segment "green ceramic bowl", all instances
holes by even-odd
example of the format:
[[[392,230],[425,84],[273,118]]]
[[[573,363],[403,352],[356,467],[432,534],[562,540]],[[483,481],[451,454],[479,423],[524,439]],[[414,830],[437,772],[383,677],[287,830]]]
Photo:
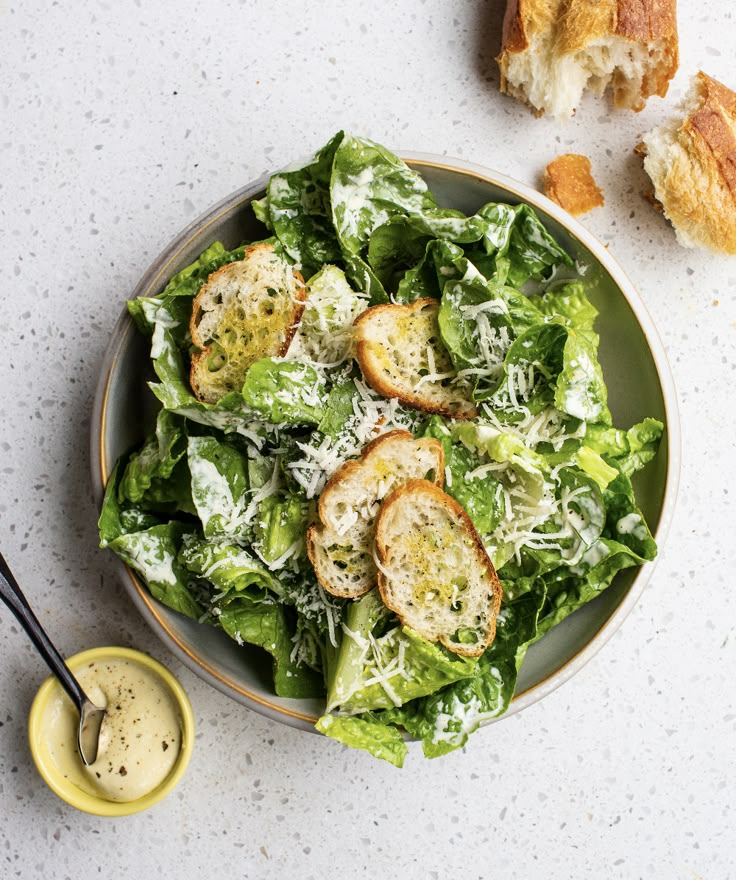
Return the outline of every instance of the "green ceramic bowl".
[[[616,424],[624,428],[649,415],[660,419],[667,427],[657,459],[635,478],[637,497],[661,550],[672,517],[679,475],[680,439],[676,395],[663,346],[642,300],[623,270],[598,240],[567,213],[533,189],[486,168],[458,160],[424,154],[408,154],[405,161],[422,174],[441,205],[472,213],[487,201],[526,202],[534,207],[549,230],[576,258],[590,267],[586,276],[592,284],[591,299],[599,310],[600,357],[609,390],[609,404]],[[148,623],[172,651],[199,676],[229,696],[268,717],[308,731],[324,709],[319,699],[289,700],[273,695],[268,660],[258,651],[238,646],[220,631],[187,619],[156,602],[135,575],[111,555],[109,565],[116,565],[132,599]],[[654,569],[653,563],[621,573],[602,595],[566,619],[529,650],[521,670],[515,696],[504,719],[542,698],[575,674],[604,645],[632,609]],[[94,488],[98,501],[102,499],[105,483],[118,456],[140,442],[155,401],[144,384],[149,372],[148,341],[138,334],[124,309],[110,342],[102,367],[92,418],[91,443]],[[184,230],[158,257],[130,296],[155,296],[172,276],[218,238],[228,247],[259,236],[250,204],[265,193],[266,176],[229,196]]]

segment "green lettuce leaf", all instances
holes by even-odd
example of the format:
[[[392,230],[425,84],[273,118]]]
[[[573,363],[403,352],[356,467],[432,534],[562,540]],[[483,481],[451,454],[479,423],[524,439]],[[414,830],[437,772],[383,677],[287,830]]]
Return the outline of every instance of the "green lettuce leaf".
[[[428,694],[447,684],[472,674],[475,664],[474,660],[453,654],[436,645],[425,640],[408,628],[394,625],[382,634],[375,635],[381,623],[386,623],[387,612],[375,589],[349,607],[344,626],[344,633],[333,678],[328,684],[327,710],[332,711],[336,709],[349,714],[400,705],[414,698]]]
[[[611,418],[607,405],[607,392],[596,350],[589,336],[555,321],[533,325],[518,335],[507,351],[503,365],[503,378],[495,391],[475,394],[478,399],[488,399],[491,406],[502,411],[519,411],[521,407],[535,414],[553,405],[560,411],[580,420],[610,424]]]
[[[330,370],[353,358],[353,322],[369,304],[366,297],[351,287],[343,271],[334,265],[326,265],[310,279],[307,286],[308,295],[302,316],[286,357],[290,361],[313,363]]]
[[[423,430],[423,436],[434,437],[442,442],[446,463],[444,490],[459,502],[468,514],[479,533],[483,536],[492,533],[498,524],[503,514],[503,502],[500,491],[500,482],[489,472],[472,473],[481,466],[481,458],[460,442],[453,442],[451,431],[439,416],[433,416]]]
[[[566,283],[560,288],[555,290],[549,289],[541,296],[536,299],[536,305],[539,311],[550,318],[559,320],[580,333],[591,335],[591,339],[597,347],[597,336],[593,334],[595,321],[598,315],[598,311],[588,299],[584,286],[581,282]]]
[[[123,504],[120,500],[118,490],[120,479],[125,468],[125,458],[120,458],[116,463],[106,485],[98,522],[101,549],[107,547],[111,541],[128,531],[139,531],[135,528],[126,529],[122,522]]]
[[[250,602],[272,601],[271,591],[276,592],[280,591],[280,584],[262,563],[246,550],[237,545],[225,543],[215,543],[205,540],[197,534],[192,533],[184,535],[177,558],[180,565],[199,578],[206,580],[213,585],[217,605],[221,608],[233,598],[247,596]]]
[[[363,138],[344,136],[337,148],[334,157],[330,187],[330,194],[334,225],[344,254],[361,255],[375,229],[397,214],[421,214],[438,206],[422,177],[384,147]]]
[[[526,645],[536,636],[537,620],[545,594],[537,592],[528,594],[510,605],[504,605],[498,615],[496,635],[493,643],[477,661],[474,674],[422,699],[413,701],[402,708],[377,714],[385,722],[401,724],[414,736],[421,739],[425,756],[430,758],[437,757],[464,746],[468,738],[483,721],[504,714],[514,694],[518,671],[524,656]]]
[[[572,259],[547,231],[534,209],[524,203],[515,207],[516,215],[510,233],[509,243],[505,253],[509,260],[508,282],[515,287],[520,287],[527,279],[543,280],[554,267],[561,265],[572,265]],[[481,208],[480,215],[487,217],[489,212]]]
[[[442,297],[438,320],[443,341],[449,352],[457,370],[471,368],[490,371],[491,380],[497,379],[501,372],[504,357],[514,336],[513,327],[506,302],[498,293],[498,288],[489,282],[470,261],[446,245],[434,250],[435,260],[443,260],[440,266]]]
[[[325,380],[314,368],[308,365],[272,358],[264,358],[253,363],[247,372],[242,391],[244,404],[260,418],[276,425],[317,425],[325,415],[324,393]]]
[[[247,596],[239,595],[229,599],[227,603],[216,606],[218,621],[223,630],[239,644],[248,643],[262,648],[271,655],[273,662],[273,672],[274,690],[278,696],[297,699],[321,696],[324,692],[324,686],[320,675],[310,668],[292,661],[292,629],[287,620],[285,608],[281,605],[261,603],[253,604]]]
[[[597,353],[597,346],[591,340],[590,333],[569,329],[563,352],[563,365],[555,385],[554,403],[558,409],[580,420],[607,424],[611,424],[611,415],[607,405],[607,391]]]
[[[275,594],[281,592],[281,585],[260,561],[238,546],[212,543],[190,534],[185,537],[178,555],[178,563],[198,578],[208,580],[216,591],[211,597],[207,615],[208,621],[220,627],[239,644],[251,644],[264,649],[272,656],[273,665],[274,689],[279,696],[294,698],[318,696],[325,692],[321,676],[292,658],[295,623],[288,618],[285,608],[276,602]]]
[[[255,512],[248,500],[247,458],[229,442],[217,440],[214,436],[189,436],[187,454],[188,465],[191,476],[191,494],[206,538],[215,539],[227,538],[244,540],[247,536],[250,523]]]
[[[353,400],[358,391],[352,378],[334,385],[331,389],[327,398],[324,415],[317,428],[320,433],[336,439],[345,425],[354,415]]]
[[[154,526],[163,524],[161,517],[125,499],[120,497],[120,487],[121,477],[125,470],[125,459],[123,456],[116,464],[108,480],[98,520],[98,526],[101,548],[108,547],[115,538],[128,533],[144,531]]]
[[[304,539],[308,518],[308,507],[300,496],[293,494],[265,497],[259,507],[254,524],[254,538],[253,545],[263,560],[270,564],[279,563],[283,565],[286,559],[294,560],[303,556],[304,550]]]
[[[186,570],[178,561],[178,554],[187,525],[176,521],[172,521],[167,524],[158,525],[144,531],[121,534],[106,544],[144,579],[154,598],[171,608],[189,617],[198,619],[204,610],[189,588],[189,580]]]
[[[142,447],[136,452],[132,454],[125,469],[118,488],[120,498],[135,503],[143,502],[153,486],[155,491],[157,482],[162,490],[178,464],[186,454],[187,439],[182,420],[169,411],[161,409],[157,416],[155,432],[146,439]],[[191,510],[190,496],[186,509]]]
[[[458,244],[479,241],[482,237],[488,224],[478,216],[467,217],[460,212],[449,209],[435,208],[418,215],[395,215],[371,233],[367,255],[368,262],[386,289],[398,294],[399,301],[412,301],[417,297],[405,298],[406,287],[411,281],[405,282],[404,277],[408,271],[415,271],[419,263],[426,260],[428,243],[446,241]],[[403,282],[404,290],[400,291]]]
[[[620,471],[629,476],[642,468],[655,457],[659,447],[664,428],[661,422],[652,418],[647,418],[625,431],[604,425],[589,425],[586,434],[586,444],[616,465]]]
[[[284,249],[295,262],[301,264],[303,274],[307,279],[322,266],[340,260],[341,252],[332,221],[329,188],[335,152],[344,135],[339,131],[312,159],[303,166],[276,173],[270,178],[265,199],[254,203],[256,213],[276,235]]]
[[[376,721],[353,716],[351,717],[327,714],[319,718],[315,726],[318,731],[348,746],[368,751],[374,757],[384,760],[397,767],[402,768],[407,752],[407,746],[399,730]]]
[[[621,473],[607,488],[603,494],[605,506],[606,520],[601,537],[586,549],[567,571],[555,570],[544,575],[547,591],[547,602],[540,620],[539,637],[605,590],[619,571],[653,559],[656,555],[656,544],[636,503],[630,479]]]
[[[517,220],[518,211],[517,207],[502,203],[487,203],[478,212],[487,224],[483,239],[483,244],[487,255],[492,256],[496,255],[503,256],[508,252],[511,241],[511,235]]]

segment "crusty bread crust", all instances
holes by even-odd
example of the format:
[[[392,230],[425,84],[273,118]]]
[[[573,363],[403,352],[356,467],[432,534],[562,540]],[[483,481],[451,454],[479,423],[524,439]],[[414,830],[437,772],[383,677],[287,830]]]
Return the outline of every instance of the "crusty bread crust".
[[[565,154],[556,158],[546,166],[543,182],[545,194],[573,216],[577,216],[604,205],[603,195],[592,175],[590,160],[586,156],[578,154]]]
[[[396,398],[409,407],[455,419],[472,419],[478,414],[470,398],[470,388],[454,384],[456,372],[440,338],[438,322],[439,301],[429,298],[421,298],[408,305],[382,304],[367,309],[355,321],[356,358],[366,381],[374,391],[388,398]],[[434,380],[430,378],[434,370],[428,360],[427,348],[433,352],[435,374],[446,378]]]
[[[364,447],[359,458],[345,462],[330,479],[320,495],[318,506],[319,522],[309,526],[306,536],[307,552],[318,580],[326,591],[342,598],[355,598],[371,590],[376,584],[376,568],[373,554],[376,508],[391,491],[407,479],[426,476],[430,470],[437,485],[443,484],[445,461],[442,443],[434,438],[414,438],[408,431],[393,430],[373,440]],[[346,527],[340,526],[339,519],[343,519]]]
[[[717,164],[718,169],[728,191],[736,199],[736,93],[703,72],[698,72],[697,77],[701,88],[702,102],[700,107],[690,118],[688,123],[694,138],[700,138]]]
[[[564,80],[570,77],[571,65],[589,72],[589,86],[599,92],[611,81],[615,107],[640,111],[651,95],[664,96],[678,66],[678,44],[675,0],[598,0],[594,3],[577,0],[508,0],[503,23],[501,51],[497,58],[501,75],[500,90],[528,103],[542,116],[546,108],[531,100],[532,83],[515,82],[511,67],[515,57],[528,53],[536,58],[550,83],[537,84],[547,92],[558,76]],[[614,49],[622,41],[632,45],[605,74],[600,67],[600,59],[593,64],[591,53],[601,47]],[[634,46],[641,50],[636,63],[632,65]],[[566,109],[565,116],[574,111],[573,107]]]
[[[248,367],[259,358],[285,355],[296,330],[304,308],[306,289],[303,278],[284,258],[277,255],[274,246],[268,243],[261,243],[246,248],[243,259],[226,264],[211,274],[194,299],[190,321],[190,334],[194,345],[201,350],[191,356],[190,383],[196,398],[213,404],[231,390],[240,390]],[[227,311],[224,302],[225,295],[237,300],[238,317],[227,326]],[[220,369],[210,370],[210,359],[219,355],[226,364]],[[228,344],[223,337],[229,333],[241,337]],[[251,327],[262,327],[260,336],[253,333]],[[251,336],[247,341],[241,339],[245,332]],[[274,304],[278,308],[275,316],[271,317]],[[262,312],[269,308],[268,317]]]
[[[617,7],[616,34],[630,40],[649,46],[658,45],[662,47],[663,57],[659,63],[646,68],[641,87],[641,104],[633,109],[642,110],[647,98],[653,95],[664,97],[667,93],[669,85],[679,66],[679,45],[677,29],[676,0],[618,0]]]
[[[549,25],[548,17],[544,16],[544,20],[539,20],[535,14],[536,7],[527,6],[526,0],[507,0],[507,4],[502,25],[502,43],[501,52],[497,59],[501,70],[501,90],[505,92],[506,88],[505,72],[508,64],[508,54],[524,51],[529,48],[529,31]],[[537,14],[541,17],[544,7],[540,6]]]
[[[644,167],[654,185],[654,198],[674,226],[680,243],[689,247],[697,246],[719,253],[736,255],[736,93],[701,71],[693,79],[691,88],[683,103],[684,119],[671,121],[644,136],[643,148],[637,147],[636,152],[644,157]]]
[[[470,518],[461,505],[438,486],[425,480],[417,479],[406,482],[392,492],[384,501],[376,521],[376,549],[379,561],[378,586],[384,604],[398,615],[401,622],[429,641],[439,641],[449,650],[460,655],[472,657],[480,656],[495,638],[496,620],[502,600],[502,587],[496,571]],[[468,643],[454,637],[461,628],[471,631],[477,636],[474,642]],[[445,543],[453,545],[459,563],[451,557]],[[410,516],[421,517],[422,523],[408,522]],[[443,514],[448,528],[443,530]],[[404,561],[408,560],[409,572]]]
[[[648,43],[660,39],[674,42],[674,49],[677,50],[677,36],[676,3],[671,0],[616,0],[616,33],[629,39]]]

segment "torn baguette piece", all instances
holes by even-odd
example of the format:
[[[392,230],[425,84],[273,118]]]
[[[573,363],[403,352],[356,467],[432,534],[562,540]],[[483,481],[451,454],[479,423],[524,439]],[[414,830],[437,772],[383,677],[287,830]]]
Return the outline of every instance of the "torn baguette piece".
[[[409,407],[455,419],[469,419],[478,415],[471,398],[471,386],[466,382],[458,381],[457,373],[441,338],[438,321],[440,302],[430,298],[421,298],[408,305],[384,304],[370,307],[355,320],[356,358],[366,381],[373,390],[387,398],[396,398]]]
[[[545,194],[571,215],[577,217],[605,204],[603,194],[592,175],[590,160],[586,156],[578,154],[565,154],[556,158],[546,166],[543,180]]]
[[[480,656],[493,640],[502,596],[500,580],[467,513],[457,502],[436,485],[424,480],[413,480],[403,484],[384,500],[376,522],[376,549],[378,557],[378,586],[384,604],[398,615],[401,622],[429,641],[438,641],[453,653],[471,657]]]
[[[500,90],[528,104],[540,115],[547,113],[559,119],[573,116],[585,89],[601,96],[611,85],[614,107],[641,111],[650,95],[664,96],[678,66],[678,44],[675,0],[597,0],[591,3],[584,0],[508,0],[504,20],[501,52],[497,59],[501,74]]]
[[[444,454],[442,444],[434,438],[414,439],[408,431],[396,430],[385,434],[370,442],[363,450],[359,459],[345,462],[332,477],[320,496],[318,510],[320,523],[309,526],[306,537],[307,551],[320,584],[331,594],[343,598],[354,598],[364,594],[376,585],[377,574],[374,556],[375,519],[383,499],[404,481],[417,478],[429,478],[441,486],[444,478]]]
[[[265,357],[281,356],[286,353],[303,311],[306,294],[303,277],[271,243],[260,243],[247,248],[242,260],[226,264],[211,274],[195,298],[190,323],[190,332],[193,343],[199,350],[191,358],[190,384],[197,399],[213,404],[228,393],[241,390],[247,370],[255,361]]]
[[[654,184],[654,198],[672,224],[680,244],[690,248],[697,247],[721,254],[736,255],[736,93],[701,71],[696,74],[680,108],[682,114],[645,135],[635,152],[644,158],[644,168]]]

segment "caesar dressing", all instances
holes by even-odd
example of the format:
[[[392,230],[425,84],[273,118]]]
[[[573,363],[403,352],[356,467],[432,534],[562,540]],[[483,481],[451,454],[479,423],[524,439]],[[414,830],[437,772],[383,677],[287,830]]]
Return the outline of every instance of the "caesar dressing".
[[[181,716],[176,702],[167,685],[155,672],[132,660],[112,659],[91,662],[75,671],[76,677],[92,702],[108,710],[101,728],[98,758],[94,764],[87,767],[82,762],[76,744],[78,716],[71,702],[61,689],[47,704],[43,721],[51,757],[65,777],[85,792],[115,802],[129,802],[148,794],[167,778],[176,763],[182,745]]]

